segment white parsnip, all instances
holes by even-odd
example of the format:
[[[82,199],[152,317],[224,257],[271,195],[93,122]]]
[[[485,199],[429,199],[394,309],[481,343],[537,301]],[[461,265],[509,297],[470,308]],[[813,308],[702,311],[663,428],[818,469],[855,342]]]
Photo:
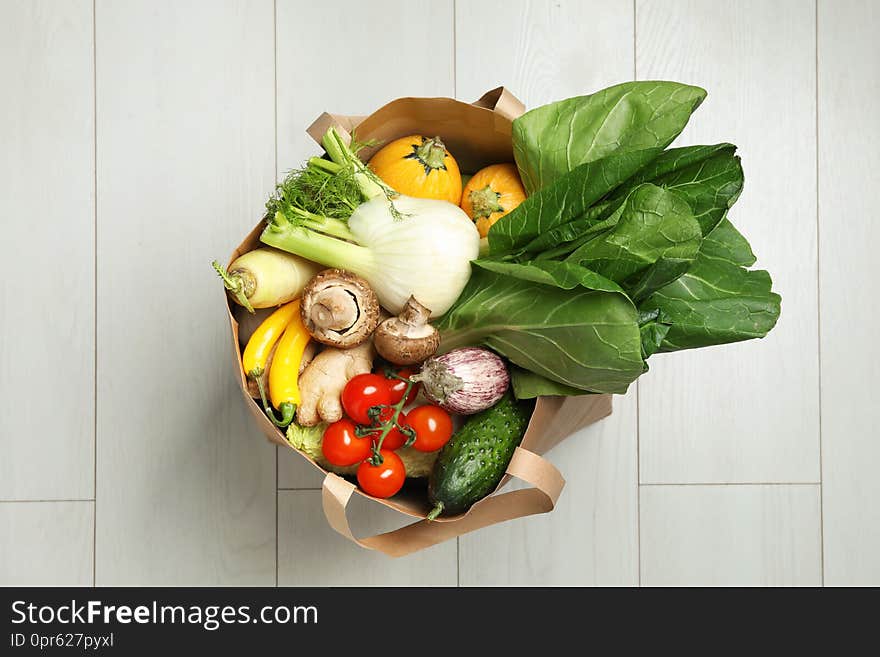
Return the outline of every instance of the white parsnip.
[[[261,247],[242,255],[232,262],[226,271],[216,260],[213,265],[236,302],[251,312],[256,308],[270,308],[286,303],[300,296],[305,285],[320,269],[318,265],[294,254],[273,248]]]

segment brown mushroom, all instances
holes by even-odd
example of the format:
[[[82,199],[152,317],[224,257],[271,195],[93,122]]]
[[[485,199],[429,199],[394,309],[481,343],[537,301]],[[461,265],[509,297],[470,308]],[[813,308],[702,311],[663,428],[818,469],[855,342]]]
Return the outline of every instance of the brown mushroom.
[[[315,340],[324,344],[345,349],[361,344],[368,339],[375,329],[379,321],[380,307],[376,295],[365,280],[349,272],[338,269],[327,269],[319,273],[310,280],[303,292],[301,304],[301,317],[306,328]]]
[[[410,365],[422,362],[431,356],[437,351],[440,341],[439,331],[428,323],[431,311],[417,301],[414,297],[410,296],[399,316],[390,318],[384,321],[376,328],[373,339],[376,350],[386,360],[399,365]]]

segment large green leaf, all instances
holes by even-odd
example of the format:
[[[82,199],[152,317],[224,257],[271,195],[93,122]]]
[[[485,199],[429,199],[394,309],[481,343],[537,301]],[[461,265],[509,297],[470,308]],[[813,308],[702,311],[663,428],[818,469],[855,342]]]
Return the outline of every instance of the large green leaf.
[[[675,281],[689,269],[694,260],[668,257],[661,257],[641,273],[635,275],[625,282],[624,286],[628,294],[636,305],[661,288]]]
[[[670,327],[661,345],[660,351],[672,351],[727,343],[763,337],[774,327],[780,313],[781,297],[771,291],[772,281],[767,271],[746,269],[754,260],[751,250],[743,237],[726,219],[705,238],[700,252],[689,270],[674,282],[659,290],[643,302],[639,308],[643,313],[659,309],[668,319]]]
[[[523,257],[537,257],[546,258],[559,257],[553,253],[558,251],[561,246],[564,250],[565,245],[602,231],[615,224],[623,207],[623,203],[618,201],[616,205],[609,202],[598,203],[590,208],[582,215],[544,232],[523,247]]]
[[[690,204],[704,236],[715,228],[738,198],[743,188],[744,177],[739,157],[735,155],[736,146],[724,143],[710,146],[691,146],[667,150],[642,169],[612,194],[610,202],[619,201],[641,184],[649,182],[676,192]]]
[[[700,88],[674,82],[656,81],[636,81],[613,86],[590,95],[571,98],[533,109],[514,120],[512,137],[515,158],[527,193],[533,194],[583,163],[598,160],[613,153],[668,146],[684,128],[691,114],[705,98],[706,92]]]
[[[625,294],[624,290],[615,282],[591,270],[572,262],[562,262],[549,260],[518,263],[490,260],[475,260],[472,264],[489,271],[526,281],[550,285],[564,289],[572,289],[576,287],[599,291],[614,292]]]
[[[641,311],[639,314],[639,321],[641,336],[643,358],[647,359],[661,348],[662,343],[669,331],[671,326],[669,317],[657,308],[649,311]]]
[[[516,366],[510,366],[511,385],[516,399],[530,399],[542,396],[574,396],[591,394],[586,391],[553,381],[532,372]]]
[[[583,390],[595,392],[622,393],[644,370],[637,310],[624,294],[587,290],[579,286],[570,290],[525,280],[475,267],[471,279],[457,302],[437,323],[442,338],[441,350],[446,351],[460,346],[483,344],[506,357],[515,364],[550,380]]]
[[[702,256],[709,259],[718,259],[748,268],[755,263],[756,258],[747,240],[732,224],[728,219],[723,219],[711,233],[704,238],[700,251]]]
[[[643,184],[633,190],[624,203],[616,224],[603,233],[598,234],[574,251],[566,260],[586,267],[605,277],[621,284],[633,296],[645,296],[674,280],[684,272],[699,250],[702,239],[701,228],[694,218],[689,204],[675,193],[650,184]]]
[[[645,182],[649,182],[658,177],[677,172],[691,167],[719,154],[733,154],[736,150],[736,146],[727,142],[711,145],[696,145],[667,149],[649,165],[645,167],[626,184],[628,188]]]
[[[654,148],[622,153],[616,153],[597,161],[583,164],[562,176],[552,184],[531,195],[515,209],[495,223],[488,232],[489,252],[492,256],[517,252],[535,239],[561,225],[583,216],[593,204],[613,190],[660,154],[661,149]]]
[[[583,215],[543,233],[522,249],[532,258],[560,257],[566,255],[585,242],[590,236],[616,222],[615,213],[619,213],[625,198],[642,184],[651,183],[673,191],[688,202],[704,236],[708,234],[721,220],[737,199],[743,187],[743,174],[739,159],[734,154],[736,147],[725,143],[709,146],[691,146],[665,151],[643,167],[631,178],[617,187],[607,198],[592,207]],[[566,243],[573,247],[567,250]]]

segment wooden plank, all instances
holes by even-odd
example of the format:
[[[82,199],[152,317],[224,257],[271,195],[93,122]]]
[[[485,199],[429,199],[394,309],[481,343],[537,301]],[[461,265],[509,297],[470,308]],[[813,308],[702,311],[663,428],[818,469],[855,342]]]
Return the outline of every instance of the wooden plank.
[[[506,85],[528,108],[572,96],[585,94],[633,78],[633,14],[631,5],[610,0],[539,0],[520,4],[512,11],[509,3],[502,0],[480,0],[456,4],[456,84],[458,97],[472,102],[497,85]]]
[[[453,4],[451,0],[379,0],[367,3],[354,3],[337,0],[317,3],[300,0],[277,0],[277,73],[278,175],[300,165],[308,156],[319,153],[320,149],[306,133],[306,129],[323,111],[353,115],[369,114],[395,98],[406,96],[453,96]],[[279,453],[279,487],[284,488],[318,488],[321,484],[320,473],[293,451],[281,449]]]
[[[93,536],[94,504],[90,501],[70,502],[22,502],[0,503],[0,586],[91,586],[93,581]]]
[[[453,4],[451,0],[377,0],[367,3],[353,3],[339,0],[317,3],[300,0],[277,0],[278,173],[300,165],[303,159],[321,151],[304,131],[323,111],[352,115],[369,114],[393,99],[404,96],[453,96]]]
[[[279,491],[279,525],[278,544],[279,586],[455,586],[457,576],[457,552],[454,540],[402,558],[392,559],[380,553],[363,549],[339,535],[327,525],[322,509],[321,491]],[[348,511],[353,530],[358,537],[385,532],[408,523],[412,519],[387,509],[371,501],[354,496]]]
[[[555,511],[549,515],[520,520],[489,528],[460,539],[460,577],[462,585],[540,585],[635,584],[638,578],[637,447],[635,388],[626,398],[617,398],[613,416],[577,434],[550,452],[549,457],[563,472],[568,483]],[[493,87],[503,83],[529,107],[575,95],[584,94],[633,77],[633,20],[631,4],[600,0],[585,2],[528,2],[511,12],[509,4],[494,0],[456,4],[456,76],[458,97],[472,101]]]
[[[880,28],[880,7],[873,1],[819,2],[818,35],[820,285],[822,382],[822,424],[825,582],[829,585],[880,585],[880,478],[877,465],[880,461],[880,413],[874,385],[880,378],[880,352],[876,336],[880,310],[872,283],[876,271],[876,249],[880,236],[872,193],[877,187],[880,164],[880,133],[876,126],[876,108],[880,99],[880,43],[875,36]]]
[[[222,290],[209,262],[226,256],[254,224],[274,183],[273,3],[269,0],[156,4],[147,0],[122,3],[99,0],[96,9],[98,164],[98,413],[97,584],[158,585],[275,584],[275,450],[261,437],[244,407],[235,378]]]
[[[0,416],[0,500],[92,498],[94,494],[94,165],[92,1],[78,0],[64,3],[23,0],[3,3],[0,25],[0,145],[0,210],[6,274],[0,282],[4,329],[0,332],[0,393],[4,409]]]
[[[766,485],[690,486],[660,485],[641,487],[641,583],[650,586],[815,586],[821,584],[820,507],[818,485]]]
[[[764,2],[753,0],[738,3],[640,0],[637,4],[637,74],[640,79],[675,79],[703,86],[710,92],[678,143],[685,144],[731,141],[739,145],[746,176],[745,192],[731,212],[731,218],[752,243],[760,267],[769,270],[783,298],[782,316],[775,330],[764,340],[651,358],[652,370],[640,380],[641,482],[819,482],[819,462],[817,296],[814,6],[799,0]]]
[[[529,585],[579,586],[592,585],[636,585],[638,581],[638,514],[636,398],[634,389],[628,396],[615,398],[615,408],[612,416],[575,434],[546,455],[566,477],[566,486],[556,508],[552,513],[497,525],[460,538],[460,581],[462,585],[486,586]]]

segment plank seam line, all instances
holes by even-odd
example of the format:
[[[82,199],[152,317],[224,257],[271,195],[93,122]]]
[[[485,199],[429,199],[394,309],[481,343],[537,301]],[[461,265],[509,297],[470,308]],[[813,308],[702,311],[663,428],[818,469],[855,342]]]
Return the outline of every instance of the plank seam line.
[[[98,424],[98,383],[97,379],[98,369],[98,200],[97,167],[98,144],[97,133],[97,65],[96,10],[97,0],[92,0],[92,24],[93,50],[92,54],[93,76],[93,187],[94,219],[93,247],[94,255],[94,285],[93,338],[94,350],[93,373],[93,473],[93,506],[92,585],[96,587],[97,513],[96,509],[97,485],[97,446]]]
[[[819,527],[821,579],[821,585],[825,586],[825,545],[824,522],[824,476],[822,444],[822,340],[821,323],[822,319],[821,308],[821,272],[820,261],[821,255],[820,232],[819,153],[819,21],[818,0],[814,0],[814,6],[815,94],[815,141],[816,163],[815,176],[816,198],[816,263],[817,339],[818,435],[819,463]]]
[[[452,61],[453,83],[453,97],[458,99],[457,80],[457,0],[453,0],[452,7]]]

